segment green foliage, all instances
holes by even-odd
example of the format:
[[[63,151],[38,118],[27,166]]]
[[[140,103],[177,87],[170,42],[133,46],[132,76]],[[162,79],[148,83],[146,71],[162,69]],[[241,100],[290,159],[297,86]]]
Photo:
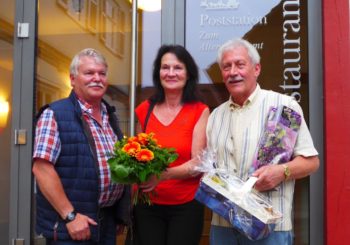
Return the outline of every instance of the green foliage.
[[[176,160],[178,156],[174,148],[163,148],[159,146],[154,138],[152,133],[150,134],[139,134],[137,137],[125,138],[115,143],[114,151],[112,156],[108,161],[110,168],[113,182],[126,184],[139,183],[147,181],[150,176],[155,175],[159,177],[162,172],[169,166],[169,164]],[[140,161],[136,159],[135,155],[127,153],[123,147],[130,142],[136,142],[140,144],[142,149],[147,149],[153,152],[154,158],[149,161]],[[139,136],[142,139],[146,139],[146,141],[139,140]]]

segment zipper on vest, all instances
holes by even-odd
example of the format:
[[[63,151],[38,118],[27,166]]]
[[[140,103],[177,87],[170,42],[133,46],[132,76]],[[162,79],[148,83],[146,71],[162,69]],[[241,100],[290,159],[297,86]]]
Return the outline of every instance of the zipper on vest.
[[[57,220],[55,224],[54,223],[53,232],[53,240],[56,241],[57,241],[57,230],[59,223]]]

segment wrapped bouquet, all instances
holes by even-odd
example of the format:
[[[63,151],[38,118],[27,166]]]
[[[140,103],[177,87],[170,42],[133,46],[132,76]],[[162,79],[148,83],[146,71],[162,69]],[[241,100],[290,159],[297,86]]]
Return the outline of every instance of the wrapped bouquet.
[[[162,172],[167,168],[170,163],[176,160],[178,156],[174,148],[164,148],[157,144],[157,141],[154,137],[154,133],[141,133],[136,136],[130,137],[129,138],[125,137],[121,140],[116,142],[112,156],[109,158],[108,163],[110,167],[112,181],[124,184],[138,184],[147,181],[150,176],[155,175],[159,177]],[[138,187],[134,196],[133,203],[135,204],[139,201],[143,203],[151,204],[150,197],[149,198],[150,193],[146,193],[138,190]]]
[[[261,136],[250,171],[251,174],[256,170],[262,166],[269,164],[275,164],[284,163],[290,161],[296,141],[298,133],[301,123],[301,115],[290,108],[285,106],[282,106],[277,108],[274,107],[270,108],[267,119],[265,128]]]

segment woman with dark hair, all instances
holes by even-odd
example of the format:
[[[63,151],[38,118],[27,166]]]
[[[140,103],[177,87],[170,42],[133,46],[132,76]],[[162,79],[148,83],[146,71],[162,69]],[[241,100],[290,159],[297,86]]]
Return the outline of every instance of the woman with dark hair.
[[[179,45],[162,45],[158,51],[153,67],[153,82],[156,90],[153,96],[139,105],[136,109],[136,114],[142,130],[147,133],[154,132],[159,144],[165,147],[171,147],[175,148],[179,156],[159,178],[154,176],[147,182],[139,187],[146,192],[154,190],[156,194],[151,196],[152,206],[139,204],[134,208],[135,228],[135,237],[137,244],[154,245],[164,245],[177,244],[186,245],[199,244],[203,226],[204,207],[195,200],[194,196],[199,184],[200,175],[193,170],[193,166],[198,162],[197,157],[206,145],[206,137],[205,132],[209,111],[208,107],[199,101],[196,95],[196,89],[199,77],[197,65],[187,50]]]

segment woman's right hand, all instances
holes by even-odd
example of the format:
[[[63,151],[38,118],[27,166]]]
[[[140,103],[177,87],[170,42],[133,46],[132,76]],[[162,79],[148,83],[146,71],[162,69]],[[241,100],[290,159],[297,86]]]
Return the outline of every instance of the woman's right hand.
[[[147,181],[140,184],[139,186],[140,190],[142,190],[144,192],[151,192],[158,184],[161,180],[155,175],[152,175]]]

